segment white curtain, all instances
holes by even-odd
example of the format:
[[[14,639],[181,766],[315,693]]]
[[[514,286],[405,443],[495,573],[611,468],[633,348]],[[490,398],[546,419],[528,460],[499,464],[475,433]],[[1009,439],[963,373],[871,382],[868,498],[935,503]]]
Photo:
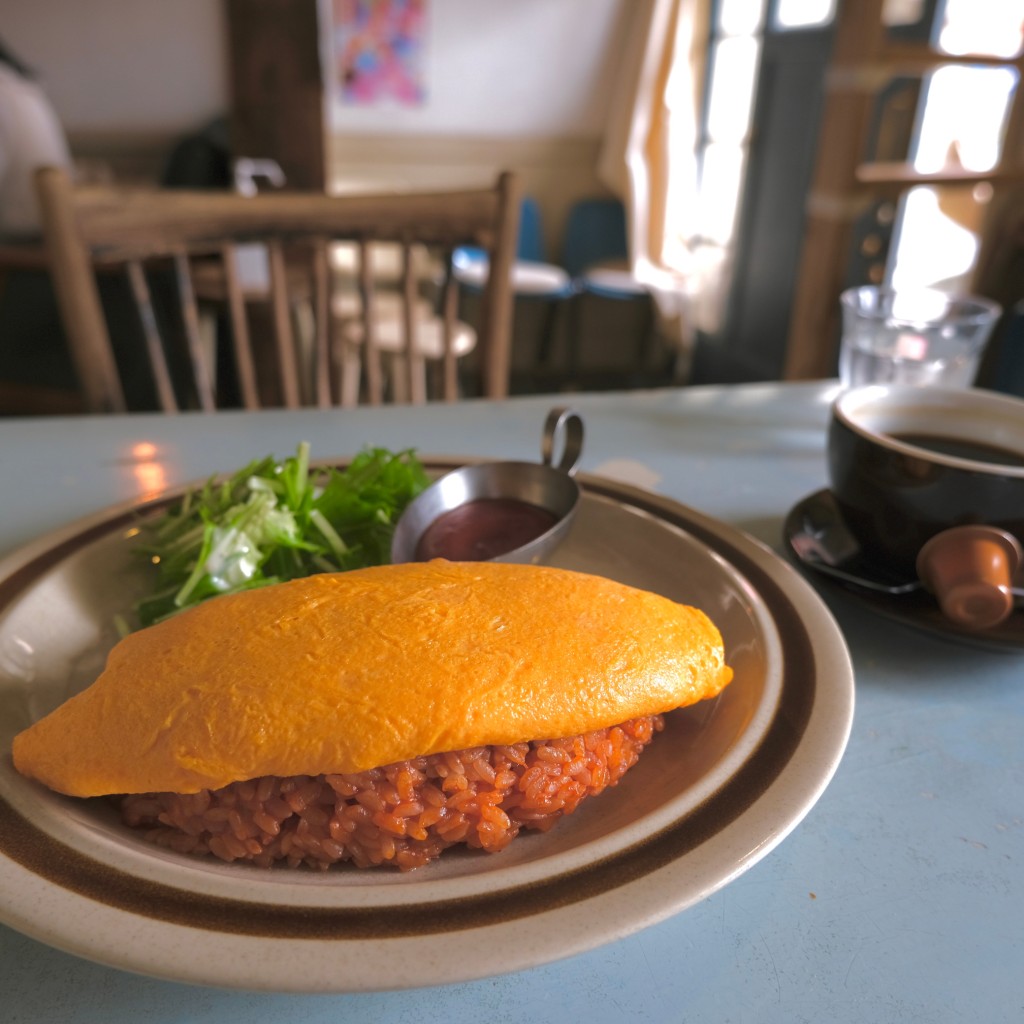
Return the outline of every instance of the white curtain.
[[[631,6],[631,19],[598,168],[599,177],[626,205],[632,270],[635,277],[650,289],[658,305],[661,333],[678,347],[681,372],[686,372],[693,347],[695,327],[702,326],[703,295],[718,292],[714,271],[696,265],[685,244],[697,234],[697,147],[704,82],[711,0],[636,0]]]

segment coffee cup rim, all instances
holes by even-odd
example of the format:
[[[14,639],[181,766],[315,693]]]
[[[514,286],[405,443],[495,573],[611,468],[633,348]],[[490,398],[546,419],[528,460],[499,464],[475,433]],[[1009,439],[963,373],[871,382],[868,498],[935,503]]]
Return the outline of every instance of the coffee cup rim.
[[[853,419],[849,407],[853,403],[865,403],[874,402],[891,397],[894,402],[910,399],[910,405],[917,409],[948,407],[950,403],[963,404],[965,399],[1005,413],[1024,422],[1024,400],[997,392],[976,388],[939,388],[908,385],[871,384],[851,388],[840,393],[832,403],[832,413],[836,421],[852,432],[868,441],[895,452],[947,467],[1015,479],[1024,479],[1024,451],[1019,466],[973,459],[941,452],[915,445],[882,430],[874,430]]]

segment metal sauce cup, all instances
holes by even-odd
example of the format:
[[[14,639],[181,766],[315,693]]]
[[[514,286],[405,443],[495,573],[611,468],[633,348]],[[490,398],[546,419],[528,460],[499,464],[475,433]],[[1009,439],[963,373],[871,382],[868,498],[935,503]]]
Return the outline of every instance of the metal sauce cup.
[[[441,477],[409,504],[396,525],[391,544],[391,562],[396,563],[419,560],[418,550],[425,533],[440,517],[471,502],[487,499],[512,499],[554,516],[554,524],[534,538],[509,551],[493,556],[489,560],[498,562],[533,563],[542,561],[560,544],[569,530],[579,504],[581,491],[573,475],[582,450],[584,429],[581,417],[570,409],[554,408],[548,415],[544,426],[541,449],[542,462],[485,462],[462,467]],[[555,464],[555,451],[560,442],[562,450],[560,459]]]

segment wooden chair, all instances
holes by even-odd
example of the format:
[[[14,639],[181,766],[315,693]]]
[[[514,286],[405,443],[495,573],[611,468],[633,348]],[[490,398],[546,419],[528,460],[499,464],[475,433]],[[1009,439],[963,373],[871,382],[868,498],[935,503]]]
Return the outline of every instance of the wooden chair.
[[[283,406],[292,408],[311,403],[322,407],[354,401],[357,394],[373,405],[386,399],[380,356],[375,346],[363,344],[363,386],[357,389],[341,378],[351,366],[331,312],[333,280],[329,264],[330,247],[339,241],[354,242],[360,255],[357,278],[363,339],[376,337],[378,290],[368,253],[374,242],[399,243],[405,256],[400,286],[407,388],[398,388],[415,402],[425,401],[421,353],[414,344],[416,312],[421,292],[412,249],[424,246],[438,254],[438,265],[444,268],[439,311],[443,328],[444,399],[457,398],[455,337],[458,289],[450,270],[453,249],[468,243],[485,246],[493,262],[477,327],[482,395],[499,399],[508,393],[512,300],[510,274],[515,252],[519,203],[518,182],[513,174],[503,173],[492,188],[441,193],[333,196],[317,193],[272,193],[249,197],[213,192],[76,188],[62,170],[44,167],[36,175],[50,265],[64,324],[88,412],[125,411],[126,402],[96,284],[96,272],[122,269],[130,283],[161,409],[170,412],[191,404],[210,411],[217,405],[208,357],[203,354],[197,289],[210,296],[212,280],[220,280],[242,405],[249,410],[264,405],[259,360],[255,357],[247,298],[238,274],[237,247],[258,243],[266,246],[270,282],[265,296],[273,348],[271,368]],[[149,273],[155,266],[169,269],[179,307],[191,395],[184,403],[177,396],[168,359],[169,341],[156,313]],[[291,317],[296,294],[311,306],[314,323],[311,358],[303,362]]]

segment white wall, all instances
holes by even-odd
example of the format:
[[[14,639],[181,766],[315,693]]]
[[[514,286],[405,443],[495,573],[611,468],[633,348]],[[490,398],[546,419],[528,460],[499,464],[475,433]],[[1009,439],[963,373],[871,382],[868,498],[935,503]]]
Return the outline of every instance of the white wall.
[[[525,188],[542,202],[553,252],[571,200],[602,189],[595,167],[628,19],[637,0],[429,0],[427,51],[428,100],[417,108],[355,108],[330,101],[328,111],[334,134],[329,152],[329,180],[340,188],[378,183],[429,187],[477,182],[507,168],[519,171]],[[112,165],[118,176],[145,178],[158,175],[175,139],[227,111],[226,20],[220,0],[0,0],[0,39],[37,70],[79,157]],[[332,0],[317,0],[329,11]]]
[[[197,126],[226,109],[228,91],[225,52],[225,28],[221,4],[215,0],[0,0],[0,37],[22,60],[35,68],[69,135],[90,134],[165,136],[174,137]]]
[[[629,0],[431,0],[427,44],[427,101],[420,107],[387,106],[364,108],[332,104],[332,121],[338,131],[362,134],[438,134],[452,136],[532,136],[597,137],[602,134]]]
[[[339,188],[384,184],[436,187],[488,180],[501,168],[519,171],[526,189],[541,201],[552,251],[556,251],[566,209],[575,197],[603,190],[594,172],[625,30],[635,0],[429,0],[428,100],[421,108],[328,106],[334,133],[330,150],[330,181]],[[119,176],[145,178],[157,174],[174,141],[229,108],[225,14],[220,0],[0,0],[0,39],[37,70],[79,157],[110,162]],[[319,0],[328,12],[331,0]]]
[[[420,108],[333,108],[332,122],[338,131],[362,135],[600,137],[613,84],[615,64],[631,0],[430,0],[428,42],[428,101]],[[0,37],[38,72],[69,134],[114,134],[178,135],[225,111],[228,103],[224,13],[219,0],[0,0]]]
[[[636,0],[429,0],[428,100],[421,108],[346,108],[331,104],[330,181],[338,189],[393,184],[414,187],[446,187],[492,179],[499,169],[516,170],[526,191],[541,203],[549,255],[558,259],[565,215],[574,199],[604,191],[595,170],[627,19],[636,8]],[[226,20],[220,0],[0,0],[0,39],[36,69],[70,137],[76,156],[108,165],[123,179],[156,177],[175,140],[229,109]],[[531,334],[543,308],[518,312],[516,363],[532,361],[536,341]],[[617,344],[623,331],[610,324]]]

